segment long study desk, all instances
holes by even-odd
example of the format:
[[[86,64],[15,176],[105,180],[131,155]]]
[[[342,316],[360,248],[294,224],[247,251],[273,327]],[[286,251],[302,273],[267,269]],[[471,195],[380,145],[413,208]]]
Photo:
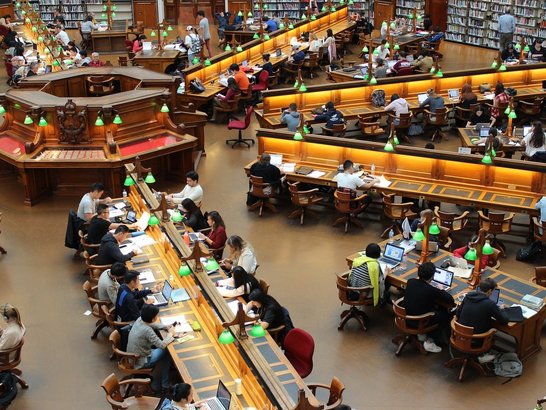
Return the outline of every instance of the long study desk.
[[[480,138],[479,133],[472,128],[457,128],[460,138],[462,147],[471,148],[471,152],[474,153],[478,152],[482,154],[485,150],[485,144],[476,145],[473,141]],[[516,134],[511,138],[509,138],[504,135],[498,135],[503,145],[502,150],[504,152],[510,157],[516,152],[520,152],[525,150],[524,146],[520,143],[523,136],[523,128],[516,128]]]
[[[190,254],[191,248],[185,244],[175,226],[170,222],[162,222],[160,226],[148,227],[146,233],[155,240],[154,244],[143,247],[144,254],[149,258],[148,262],[133,266],[140,271],[148,269],[152,271],[157,282],[169,279],[175,288],[184,288],[190,296],[189,300],[161,308],[160,317],[172,324],[175,316],[183,315],[185,321],[198,321],[203,330],[188,333],[195,338],[186,341],[178,340],[169,346],[169,351],[178,370],[185,381],[193,384],[196,400],[214,396],[219,378],[234,392],[235,379],[242,379],[242,395],[233,395],[235,403],[241,408],[252,407],[259,409],[292,409],[297,405],[298,391],[303,388],[312,404],[316,404],[316,400],[280,349],[269,335],[260,338],[241,340],[229,345],[223,345],[218,342],[218,335],[222,328],[220,323],[232,321],[234,315],[224,299],[219,294],[213,281],[226,275],[220,270],[208,276],[203,262],[199,264],[203,270],[199,272],[195,263],[187,261],[193,273],[189,276],[179,276],[178,271],[181,264],[180,258]],[[129,197],[130,204],[138,214],[158,206],[157,200],[145,183],[139,183],[132,187]],[[237,325],[231,328],[234,335],[237,330]],[[161,212],[157,212],[157,216],[161,219]]]
[[[427,74],[381,79],[378,84],[373,86],[361,81],[309,86],[306,92],[299,92],[283,89],[268,90],[263,92],[263,109],[255,111],[261,127],[268,128],[280,128],[280,113],[291,103],[296,102],[306,121],[312,121],[311,110],[321,106],[331,100],[347,119],[355,118],[359,115],[384,113],[383,107],[376,107],[371,104],[371,96],[374,90],[384,90],[388,102],[392,94],[396,93],[407,100],[413,111],[418,109],[417,98],[418,94],[426,93],[428,89],[434,89],[439,95],[443,96],[447,107],[457,104],[447,98],[449,89],[461,89],[463,85],[470,84],[481,102],[493,102],[479,91],[479,86],[485,83],[489,84],[493,90],[496,82],[502,82],[504,86],[516,89],[517,93],[513,100],[533,98],[546,95],[546,91],[542,87],[542,82],[546,75],[546,63],[524,66],[513,66],[502,72],[491,69],[481,69],[470,72],[466,71],[458,71],[445,74],[440,78]]]
[[[498,330],[511,336],[515,339],[515,350],[521,360],[525,360],[538,353],[541,349],[540,340],[544,321],[546,317],[546,303],[537,313],[521,322],[511,322],[506,325],[494,324]],[[529,294],[540,298],[546,301],[546,289],[502,271],[486,267],[482,274],[482,279],[491,278],[496,281],[501,291],[501,298],[506,305],[519,304],[524,295]],[[411,251],[405,255],[402,263],[386,276],[387,282],[398,288],[405,289],[408,279],[417,277],[418,262],[420,255],[415,251]],[[464,279],[455,276],[452,286],[448,291],[456,301],[462,299],[463,295],[472,290]],[[438,267],[452,254],[444,250],[440,250],[429,258]],[[361,253],[355,253],[345,258],[350,269],[352,262]],[[382,242],[382,249],[386,242]],[[396,240],[395,244],[400,242]]]
[[[396,152],[390,153],[383,150],[385,144],[308,134],[300,142],[292,139],[293,133],[279,130],[257,129],[259,155],[264,152],[283,154],[283,163],[296,163],[296,172],[302,165],[325,173],[317,178],[292,172],[285,174],[288,180],[326,186],[335,187],[336,183],[333,179],[340,164],[347,159],[362,165],[364,170],[371,173],[371,165],[375,164],[375,176],[383,175],[391,184],[373,185],[372,190],[410,197],[477,207],[515,212],[532,215],[536,213],[534,206],[546,190],[546,176],[541,163],[507,159],[494,159],[494,165],[485,165],[481,163],[481,156],[460,154],[441,150],[429,150],[408,146],[396,146]],[[249,174],[250,164],[245,167],[245,172]]]

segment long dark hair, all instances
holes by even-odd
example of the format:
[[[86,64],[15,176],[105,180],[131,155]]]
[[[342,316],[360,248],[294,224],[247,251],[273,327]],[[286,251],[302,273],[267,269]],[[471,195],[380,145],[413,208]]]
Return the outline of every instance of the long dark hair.
[[[227,84],[228,88],[229,88],[236,92],[240,92],[240,89],[236,81],[233,77],[229,77],[228,80]]]
[[[233,268],[231,273],[234,281],[234,288],[238,288],[245,285],[244,293],[246,293],[246,285],[248,285],[248,292],[251,293],[255,289],[260,289],[259,283],[255,277],[247,273],[245,269],[241,266],[237,266]]]
[[[272,296],[264,294],[261,289],[255,289],[250,293],[249,298],[250,301],[255,301],[261,304],[263,309],[274,308],[281,308],[281,306]]]
[[[186,210],[186,212],[190,214],[201,213],[200,209],[197,206],[194,202],[194,201],[189,198],[185,198],[181,203],[182,207]]]
[[[539,148],[543,146],[545,143],[545,137],[541,122],[539,121],[535,121],[532,123],[533,127],[533,132],[529,142],[529,145],[535,148]]]
[[[495,96],[496,96],[504,92],[505,90],[505,88],[503,84],[499,82],[498,82],[495,87],[495,91],[494,92]]]
[[[207,216],[211,218],[213,220],[214,224],[211,228],[213,229],[211,230],[216,230],[217,228],[221,226],[221,227],[225,228],[225,224],[222,218],[218,212],[216,211],[210,211]]]

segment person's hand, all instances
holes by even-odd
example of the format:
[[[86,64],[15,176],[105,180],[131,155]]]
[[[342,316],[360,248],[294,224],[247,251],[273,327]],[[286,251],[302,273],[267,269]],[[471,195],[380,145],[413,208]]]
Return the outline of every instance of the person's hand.
[[[133,246],[133,253],[136,255],[142,254],[143,253],[142,249],[139,249],[141,248],[135,246],[134,248]]]
[[[201,232],[198,233],[198,238],[201,240],[205,240],[206,238],[206,236]]]
[[[164,285],[158,284],[157,284],[151,289],[152,291],[152,293],[158,293],[162,290],[163,286]]]
[[[146,297],[145,300],[145,304],[149,304],[149,305],[153,304],[153,299],[149,297]]]
[[[175,327],[173,326],[171,326],[168,330],[169,335],[174,336],[175,332],[176,334],[175,330]]]
[[[108,203],[112,201],[112,198],[111,197],[107,197],[103,199],[105,203]]]

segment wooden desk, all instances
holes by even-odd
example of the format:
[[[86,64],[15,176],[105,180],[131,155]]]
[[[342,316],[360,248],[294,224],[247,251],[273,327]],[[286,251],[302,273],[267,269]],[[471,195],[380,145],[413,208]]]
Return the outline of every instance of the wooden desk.
[[[472,128],[457,128],[461,141],[461,146],[471,148],[472,153],[477,153],[475,152],[483,153],[485,149],[485,145],[477,145],[472,142],[473,139],[480,138],[479,133]],[[526,149],[519,143],[513,143],[510,139],[503,135],[498,135],[498,136],[503,144],[502,152],[503,151],[508,154],[510,157],[516,152],[524,151]],[[522,128],[516,128],[516,133],[515,137],[520,141],[522,137]]]
[[[537,313],[530,318],[518,323],[511,322],[506,325],[495,324],[497,329],[515,338],[516,352],[521,360],[527,360],[541,350],[540,342],[543,324],[546,317],[546,303]],[[507,305],[518,303],[525,294],[530,294],[546,300],[546,289],[502,271],[490,268],[486,268],[482,274],[482,279],[491,278],[495,280],[501,290],[501,297]],[[386,281],[399,288],[405,289],[408,279],[417,277],[418,262],[420,255],[415,251],[411,251],[404,258],[400,266],[396,268],[386,277]],[[471,290],[465,280],[455,276],[452,287],[448,292],[456,299]],[[431,260],[437,266],[441,265],[451,253],[441,249],[436,254],[432,255]],[[350,269],[354,259],[360,255],[356,253],[345,258]],[[383,248],[386,241],[381,244]]]
[[[266,152],[283,154],[283,161],[308,166],[327,173],[319,179],[294,173],[287,174],[287,180],[336,187],[336,183],[333,179],[339,165],[347,158],[362,165],[365,171],[371,172],[371,163],[376,166],[376,175],[383,175],[393,183],[387,187],[374,186],[372,190],[421,199],[460,204],[482,208],[496,209],[534,215],[534,206],[546,189],[546,176],[541,163],[500,158],[495,160],[494,166],[481,164],[481,157],[476,155],[467,155],[438,150],[430,150],[407,146],[397,146],[396,152],[390,153],[383,150],[384,144],[371,142],[307,134],[302,142],[292,140],[293,133],[279,130],[257,129],[258,153]],[[248,174],[251,165],[246,165],[245,170]]]
[[[226,30],[225,32],[225,36],[229,44],[232,38],[235,38],[236,42],[240,44],[245,44],[252,41],[254,35],[259,31],[250,30],[246,29],[248,30]],[[270,36],[273,34],[272,32]]]
[[[392,42],[391,47],[397,44],[402,48],[415,43],[423,41],[426,41],[426,36],[415,34],[417,33],[408,33],[399,35],[392,36]],[[375,46],[380,46],[382,39],[380,38],[374,38],[371,43]]]
[[[189,256],[191,249],[183,241],[175,226],[170,222],[162,222],[160,226],[147,228],[147,234],[157,242],[143,249],[150,260],[147,264],[137,265],[138,270],[151,269],[158,281],[174,276],[172,281],[177,288],[184,287],[192,298],[188,301],[169,305],[161,309],[160,316],[184,315],[186,319],[196,320],[202,325],[202,331],[194,333],[195,339],[181,343],[175,342],[169,346],[169,351],[179,372],[185,381],[192,384],[197,400],[214,396],[219,378],[233,391],[234,379],[238,378],[242,379],[243,394],[239,396],[233,395],[234,402],[241,408],[250,406],[261,409],[293,409],[297,402],[298,389],[304,389],[310,394],[304,383],[277,345],[267,333],[265,337],[255,339],[251,337],[229,345],[221,345],[218,341],[218,336],[222,328],[221,322],[232,320],[233,314],[223,297],[219,294],[213,280],[224,275],[221,271],[214,275],[209,276],[203,271],[199,272],[193,261],[188,263],[194,274],[182,277],[177,274],[180,264],[180,256]],[[130,188],[129,200],[138,214],[159,204],[145,183],[139,183]],[[314,402],[315,398],[311,395],[310,400]],[[156,215],[161,218],[160,211]],[[200,262],[199,267],[205,268]]]
[[[165,73],[168,66],[173,64],[176,60],[181,54],[179,50],[151,50],[149,51],[141,51],[137,53],[134,58],[136,64],[152,71],[161,73]]]
[[[101,53],[107,53],[111,54],[116,53],[127,53],[127,47],[124,41],[128,38],[126,31],[120,31],[109,30],[105,31],[93,31],[91,34],[92,50]]]

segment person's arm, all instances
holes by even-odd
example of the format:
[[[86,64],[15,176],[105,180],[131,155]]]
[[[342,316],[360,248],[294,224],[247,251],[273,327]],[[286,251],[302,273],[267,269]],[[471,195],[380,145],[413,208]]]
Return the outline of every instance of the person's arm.
[[[187,219],[184,220],[184,224],[187,226],[191,227],[194,230],[196,230],[199,221],[198,220],[198,216],[195,214],[189,214],[188,216],[187,214]]]
[[[137,290],[132,292],[133,297],[136,299],[142,299],[146,297],[152,293],[152,290],[150,289],[145,289],[141,290]]]
[[[282,115],[281,113],[281,118],[280,120],[282,124],[286,124],[286,117],[288,114],[288,112],[287,111],[283,111]]]
[[[205,237],[205,241],[206,241],[210,248],[215,249],[222,248],[220,247],[224,246],[227,239],[227,236],[224,228],[223,227],[219,227],[213,232],[212,230],[208,237]]]
[[[106,289],[108,296],[113,305],[115,306],[116,300],[117,300],[118,288],[113,284],[109,284]]]
[[[508,323],[508,317],[504,309],[500,309],[493,301],[491,304],[492,309],[491,314],[491,315],[498,323],[503,324],[503,325]]]
[[[393,101],[384,107],[385,112],[386,111],[390,111],[395,109],[394,108],[396,100],[394,101]]]
[[[129,260],[134,256],[137,254],[134,250],[125,255],[120,250],[119,246],[115,245],[110,245],[109,248],[111,258],[117,261],[121,262],[125,262]]]
[[[157,348],[165,349],[169,344],[173,342],[174,338],[173,339],[174,329],[173,327],[169,328],[169,332],[168,334],[163,340],[158,337],[155,332],[154,332],[152,327],[150,327],[150,328],[146,333],[146,338],[150,345],[154,346]]]
[[[245,285],[243,285],[237,288],[232,288],[234,287],[227,285],[229,286],[220,286],[219,285],[218,290],[221,296],[228,298],[234,298],[240,296],[244,294],[244,289]]]
[[[133,321],[137,320],[140,316],[140,310],[133,294],[128,294],[126,297],[124,306],[126,311],[126,315],[125,315],[124,319],[129,319],[124,321]]]
[[[430,287],[433,289],[434,295],[434,299],[438,304],[442,305],[453,306],[455,303],[453,298],[447,291],[438,289],[432,286]]]
[[[253,253],[249,251],[242,253],[239,258],[238,263],[239,266],[243,267],[244,270],[250,274],[253,274],[255,269],[255,257]]]
[[[464,258],[464,256],[467,250],[467,247],[465,246],[454,250],[453,253],[454,256],[460,258]]]
[[[429,105],[430,105],[430,97],[428,97],[418,106],[421,108],[423,108]]]

